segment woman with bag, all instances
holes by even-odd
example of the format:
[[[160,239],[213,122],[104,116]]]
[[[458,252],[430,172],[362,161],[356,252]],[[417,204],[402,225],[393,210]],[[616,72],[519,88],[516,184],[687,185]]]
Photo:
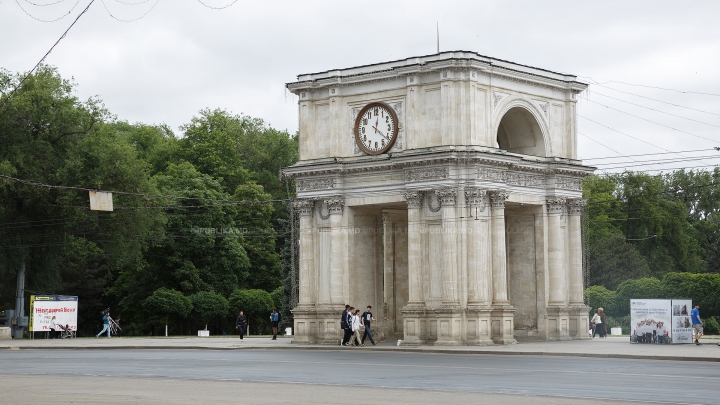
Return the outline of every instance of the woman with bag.
[[[596,310],[594,315],[592,319],[591,318],[591,323],[594,325],[592,338],[594,338],[597,333],[599,332],[602,338],[602,333],[603,329],[602,320],[599,314],[598,315],[598,310]]]

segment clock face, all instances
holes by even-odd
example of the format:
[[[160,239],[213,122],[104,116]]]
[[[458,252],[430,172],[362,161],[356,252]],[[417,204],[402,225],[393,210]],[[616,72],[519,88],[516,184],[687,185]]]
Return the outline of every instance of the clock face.
[[[374,155],[384,153],[392,147],[397,137],[398,129],[398,121],[397,116],[392,108],[387,104],[380,102],[375,102],[367,105],[360,111],[356,119],[354,129],[356,142],[360,149],[367,154]]]

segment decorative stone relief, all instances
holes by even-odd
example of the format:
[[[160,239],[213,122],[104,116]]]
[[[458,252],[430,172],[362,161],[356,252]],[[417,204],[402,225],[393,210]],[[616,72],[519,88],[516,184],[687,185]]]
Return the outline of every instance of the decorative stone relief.
[[[444,179],[449,177],[449,167],[431,167],[429,168],[413,169],[405,171],[405,182],[417,182]]]
[[[474,208],[478,208],[479,212],[483,212],[486,206],[488,198],[486,189],[479,188],[473,187],[467,187],[465,190],[465,196],[467,205]]]
[[[437,193],[433,192],[431,193],[424,193],[424,194],[428,200],[428,202],[427,206],[430,214],[436,213],[439,212],[442,206],[441,201]],[[433,196],[435,200],[435,203],[433,203]]]
[[[495,182],[505,182],[507,177],[507,172],[503,170],[497,169],[493,169],[482,167],[476,167],[476,176],[478,179],[487,180]]]
[[[435,194],[436,194],[442,206],[452,206],[456,204],[457,196],[457,189],[450,187],[447,187],[435,190]]]
[[[408,191],[403,194],[403,198],[407,201],[408,209],[412,208],[417,209],[421,208],[422,204],[423,196],[423,191]]]
[[[336,178],[317,178],[315,179],[297,179],[296,184],[297,191],[309,191],[329,189],[335,188],[336,184]]]
[[[324,204],[326,204],[328,208],[330,214],[342,214],[344,208],[345,202],[343,196],[334,196],[332,197],[328,197],[324,199]]]
[[[546,203],[548,208],[548,214],[561,214],[565,212],[567,202],[566,198],[562,197],[551,197],[546,199]]]
[[[533,100],[540,108],[543,112],[546,117],[547,117],[549,103],[545,101],[541,100]]]
[[[504,208],[505,202],[510,195],[504,190],[493,190],[489,192],[490,201],[492,208]]]
[[[314,211],[315,203],[314,199],[298,199],[293,202],[293,207],[298,210],[301,216],[312,216]]]
[[[582,191],[582,179],[578,178],[562,177],[556,177],[556,188],[577,191]]]
[[[509,94],[498,92],[493,92],[493,103],[494,103],[493,107],[496,108],[501,100],[508,96]]]
[[[510,185],[527,187],[544,188],[545,186],[545,176],[541,175],[523,173],[513,172],[507,172],[507,184]]]
[[[568,211],[570,215],[580,215],[584,210],[587,205],[587,200],[580,198],[567,198],[567,205]]]

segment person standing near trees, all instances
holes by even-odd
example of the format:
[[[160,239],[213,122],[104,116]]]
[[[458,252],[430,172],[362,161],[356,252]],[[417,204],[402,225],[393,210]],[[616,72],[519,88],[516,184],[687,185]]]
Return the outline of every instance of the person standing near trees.
[[[691,311],[691,315],[692,327],[695,338],[695,345],[701,345],[699,339],[703,334],[703,324],[700,317],[699,308],[699,304],[695,304],[694,308]]]
[[[270,319],[273,335],[272,340],[277,340],[277,335],[279,319],[279,315],[277,312],[276,308],[273,308],[271,313],[270,315]]]
[[[240,311],[238,316],[236,320],[236,329],[238,329],[239,333],[240,340],[243,340],[246,326],[247,324],[247,319],[243,312],[244,311]]]
[[[602,338],[606,338],[607,334],[606,321],[606,316],[602,307],[601,307],[599,308],[598,309],[598,314],[601,320],[601,336]]]

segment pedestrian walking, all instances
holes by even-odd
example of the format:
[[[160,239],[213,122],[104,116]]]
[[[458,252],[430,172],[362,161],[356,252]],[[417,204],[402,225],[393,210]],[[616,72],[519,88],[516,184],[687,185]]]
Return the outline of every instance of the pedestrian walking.
[[[51,320],[50,321],[50,337],[51,339],[55,339],[57,337],[57,333],[56,331],[57,327],[56,322],[56,316],[52,316]]]
[[[699,308],[699,304],[695,304],[695,307],[691,311],[691,315],[692,327],[695,339],[695,345],[701,345],[699,339],[703,334],[703,324],[700,317]]]
[[[341,320],[340,325],[343,332],[343,338],[340,345],[347,346],[350,339],[352,333],[349,313],[351,309],[351,305],[346,305],[344,310],[341,315]]]
[[[602,307],[598,307],[598,315],[600,316],[601,322],[601,336],[602,338],[606,338],[607,334],[607,330],[606,326],[607,324],[606,320],[606,316]]]
[[[102,319],[103,321],[103,328],[96,336],[96,338],[100,338],[98,337],[103,334],[103,332],[107,331],[107,338],[111,338],[111,332],[109,323],[110,313],[109,311],[105,311]]]
[[[236,328],[238,331],[240,340],[243,340],[247,324],[247,319],[243,312],[244,311],[240,311],[238,316],[236,320]]]
[[[277,340],[277,335],[279,319],[279,315],[277,312],[276,308],[273,308],[271,313],[270,315],[270,319],[273,335],[272,340]]]
[[[596,310],[591,321],[593,325],[593,329],[592,338],[596,337],[595,336],[599,331],[602,327],[602,320],[597,310]]]
[[[350,343],[356,346],[365,346],[361,342],[361,336],[362,324],[360,314],[360,309],[356,309],[352,315],[352,327],[353,335],[351,339]]]
[[[371,333],[371,322],[377,320],[373,316],[372,311],[371,313],[372,307],[368,304],[366,311],[362,315],[362,321],[364,329],[364,333],[363,335],[361,344],[364,345],[365,339],[368,338],[374,347],[376,344]]]

